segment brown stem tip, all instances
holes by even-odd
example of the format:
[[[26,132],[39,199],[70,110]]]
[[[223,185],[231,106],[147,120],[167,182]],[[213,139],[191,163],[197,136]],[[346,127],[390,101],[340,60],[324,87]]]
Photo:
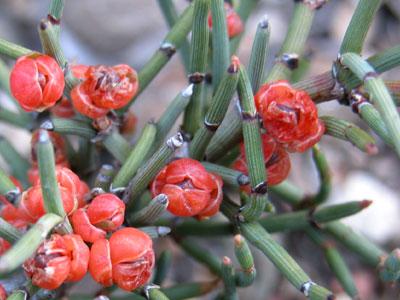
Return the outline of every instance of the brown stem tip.
[[[370,155],[376,155],[379,151],[378,147],[376,147],[378,146],[372,143],[369,143],[367,144],[365,149],[367,154]]]
[[[372,200],[364,200],[360,202],[360,206],[363,210],[364,209],[370,206],[373,202]]]
[[[243,238],[240,234],[236,234],[234,237],[234,243],[235,247],[240,247],[243,243]]]
[[[230,74],[237,73],[239,71],[240,63],[240,61],[238,57],[234,55],[231,58],[231,63],[229,67],[228,68],[228,73],[232,73]]]
[[[232,264],[232,262],[230,258],[226,256],[224,256],[222,260],[223,264],[228,266]]]

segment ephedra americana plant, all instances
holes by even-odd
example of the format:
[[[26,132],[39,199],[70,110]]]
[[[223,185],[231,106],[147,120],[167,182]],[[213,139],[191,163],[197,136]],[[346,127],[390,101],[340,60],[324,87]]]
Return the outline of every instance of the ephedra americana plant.
[[[324,73],[293,82],[293,75],[301,66],[304,50],[314,17],[327,1],[321,0],[296,0],[286,37],[278,53],[269,53],[270,24],[265,17],[258,23],[248,64],[244,65],[237,53],[248,17],[257,5],[258,0],[195,0],[188,2],[184,11],[179,15],[173,0],[159,0],[158,4],[170,28],[159,48],[139,71],[124,63],[112,66],[75,64],[66,60],[60,40],[64,0],[52,0],[37,28],[43,51],[39,52],[0,38],[0,53],[10,64],[0,63],[0,85],[13,101],[16,109],[0,108],[0,120],[31,133],[31,158],[21,156],[6,138],[1,138],[0,153],[8,165],[9,174],[0,168],[0,251],[0,299],[142,299],[188,299],[210,294],[215,299],[239,299],[238,289],[252,286],[257,277],[253,253],[258,250],[299,293],[310,299],[336,299],[327,282],[311,277],[271,234],[286,231],[302,232],[314,242],[314,251],[323,253],[333,275],[351,298],[358,299],[359,293],[350,269],[342,255],[342,249],[351,252],[374,271],[381,282],[394,284],[400,277],[400,253],[398,249],[383,249],[343,224],[340,219],[358,213],[370,205],[371,201],[354,201],[337,205],[325,204],[332,188],[329,163],[318,143],[326,134],[354,145],[354,150],[374,155],[379,151],[373,134],[400,156],[399,82],[381,80],[380,74],[400,65],[400,46],[395,46],[369,57],[363,57],[362,49],[367,33],[381,2],[377,0],[359,0],[332,68]],[[176,53],[180,54],[189,82],[169,104],[159,119],[146,124],[136,140],[132,143],[136,115],[146,118],[135,111],[135,101],[147,101],[141,94],[144,90],[157,88],[150,83],[165,67]],[[170,251],[158,251],[157,238],[170,239],[190,257],[207,267],[213,275],[208,282],[163,283],[170,275]],[[318,192],[309,196],[287,180],[291,167],[291,153],[311,154],[320,179]],[[370,130],[366,131],[347,120],[328,115],[318,115],[317,104],[335,99],[357,114]],[[213,236],[231,239],[235,257],[219,257],[200,243]],[[99,289],[92,293],[73,291],[74,285],[82,280],[99,283]],[[264,68],[269,55],[277,55],[272,68]],[[182,120],[178,131],[173,131],[178,120]]]

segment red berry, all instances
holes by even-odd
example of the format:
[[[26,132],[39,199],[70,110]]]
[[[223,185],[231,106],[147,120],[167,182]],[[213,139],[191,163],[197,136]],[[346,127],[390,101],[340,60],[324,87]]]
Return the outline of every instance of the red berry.
[[[89,94],[84,90],[84,86],[82,84],[78,84],[71,92],[71,97],[73,105],[78,112],[90,118],[95,119],[102,117],[103,117],[110,111],[107,109],[101,108],[96,106],[92,101],[90,98]]]
[[[18,59],[10,75],[10,87],[12,95],[15,97],[23,109],[27,111],[42,111],[52,106],[61,98],[64,88],[64,75],[62,70],[54,59],[49,56],[35,53],[29,55],[23,56]]]
[[[89,270],[95,281],[100,283],[105,286],[109,286],[113,283],[117,284],[120,288],[127,291],[131,291],[145,284],[150,278],[154,264],[154,252],[152,246],[152,241],[148,235],[137,229],[128,227],[119,230],[112,234],[109,240],[103,239],[97,240],[92,246],[90,254]]]
[[[244,28],[243,22],[242,21],[240,17],[233,8],[230,4],[226,3],[224,5],[225,8],[226,20],[228,35],[229,38],[232,38],[242,33]],[[212,28],[212,17],[211,12],[208,17],[208,22],[209,28]]]
[[[62,236],[57,234],[53,234],[50,239],[45,241],[38,249],[35,255],[24,263],[23,267],[27,275],[32,279],[32,283],[38,287],[51,290],[59,287],[64,281],[77,281],[83,278],[87,271],[89,259],[89,249],[87,246],[78,235],[71,234]]]
[[[0,284],[0,300],[6,300],[7,298],[7,293],[4,287],[2,287],[4,286]]]
[[[266,169],[268,176],[267,180],[269,185],[275,185],[280,183],[287,178],[291,167],[290,159],[289,156],[282,146],[276,143],[272,137],[266,134],[262,134],[262,140],[264,159]],[[243,143],[241,143],[240,148],[240,155],[238,159],[233,163],[233,168],[247,175],[248,175],[248,171],[245,154],[245,148]],[[250,193],[250,186],[246,184],[242,189],[249,193]]]
[[[2,238],[0,238],[0,255],[4,254],[11,246],[11,244],[9,242]]]
[[[87,207],[79,209],[74,213],[71,219],[74,228],[74,232],[80,235],[84,241],[92,243],[99,239],[105,238],[107,232],[110,232],[122,225],[124,219],[125,205],[117,196],[109,193],[101,194],[95,197]]]
[[[189,158],[183,158],[174,161],[161,170],[154,180],[151,186],[153,197],[162,193],[167,195],[169,200],[168,210],[173,214],[179,216],[189,216],[208,217],[217,213],[222,199],[222,179],[217,175],[208,173],[200,162]]]
[[[259,113],[263,120],[264,126],[268,134],[285,147],[289,152],[303,152],[311,147],[319,141],[324,132],[324,124],[318,118],[317,108],[310,97],[305,91],[293,89],[287,81],[278,81],[273,83],[263,85],[255,96],[255,102]]]
[[[127,65],[122,64],[111,67],[101,65],[88,67],[84,74],[82,75],[84,67],[80,66],[76,72],[78,76],[83,76],[83,81],[71,91],[71,95],[73,103],[76,109],[83,114],[91,118],[99,118],[105,116],[109,110],[122,108],[127,104],[137,92],[138,88],[138,80],[136,71]]]

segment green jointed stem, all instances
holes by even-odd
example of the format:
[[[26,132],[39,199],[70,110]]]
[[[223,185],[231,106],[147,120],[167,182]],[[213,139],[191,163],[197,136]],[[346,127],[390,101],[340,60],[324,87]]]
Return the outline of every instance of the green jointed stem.
[[[10,84],[9,82],[10,70],[8,66],[3,59],[0,58],[0,88],[2,89],[9,94],[10,94]]]
[[[265,15],[264,17],[258,24],[252,47],[248,69],[249,78],[252,86],[253,93],[257,92],[263,81],[264,77],[264,73],[266,61],[269,53],[270,26],[268,20]]]
[[[55,58],[60,67],[65,71],[65,91],[68,96],[70,92],[75,85],[79,83],[78,79],[74,77],[69,67],[68,66],[68,62],[61,47],[59,38],[60,28],[59,24],[53,22],[51,18],[46,19],[48,20],[42,20],[39,27],[39,34],[41,41],[44,53],[45,53]]]
[[[152,224],[166,211],[168,204],[168,197],[164,194],[159,194],[154,198],[144,207],[138,211],[126,216],[126,219],[129,225],[148,225]]]
[[[162,289],[163,293],[169,297],[170,299],[179,300],[187,299],[192,298],[197,298],[208,293],[214,289],[217,285],[219,281],[212,281],[210,282],[204,282],[184,283],[180,284],[170,287]]]
[[[183,136],[179,132],[170,138],[156,151],[139,170],[130,182],[124,195],[124,201],[130,206],[134,206],[137,199],[140,195],[147,187],[150,182],[157,174],[166,164],[172,156],[177,148],[181,147],[183,143]]]
[[[23,264],[27,259],[33,255],[39,246],[46,238],[48,234],[56,225],[60,224],[64,220],[60,216],[50,213],[48,213],[40,218],[10,249],[0,257],[0,274],[2,275],[11,272]]]
[[[231,261],[228,257],[224,256],[221,265],[221,274],[224,285],[224,299],[227,300],[235,300],[239,299],[237,294],[235,276],[235,271]]]
[[[28,181],[27,176],[27,172],[30,167],[30,164],[27,159],[26,159],[18,153],[11,143],[4,137],[0,135],[0,154],[8,165],[11,171],[11,174],[19,180],[26,185]]]
[[[280,79],[289,79],[292,71],[298,67],[298,61],[303,54],[305,44],[311,28],[312,23],[314,18],[315,10],[312,6],[306,3],[308,1],[298,1],[295,5],[293,17],[292,18],[283,44],[278,54],[277,60],[267,77],[267,82],[274,81]]]
[[[345,225],[338,221],[327,224],[323,229],[336,238],[335,239],[341,243],[347,248],[353,252],[357,254],[366,262],[373,267],[377,267],[379,263],[386,254],[386,252],[378,246],[373,243],[363,236],[355,232],[349,227]],[[304,194],[301,190],[285,181],[284,184],[292,191],[286,195],[283,191],[280,194],[280,199],[290,204],[291,205],[295,205],[300,203],[304,196]],[[298,198],[296,200],[296,193]]]
[[[201,247],[191,239],[185,238],[178,241],[179,246],[189,255],[191,256],[200,263],[204,264],[211,272],[221,277],[221,265],[220,260],[218,257],[211,253],[206,249]]]
[[[53,17],[58,21],[62,18],[63,11],[64,7],[64,0],[52,0],[50,4],[49,10],[49,14]]]
[[[328,206],[318,209],[314,212],[312,212],[305,210],[281,214],[264,218],[259,220],[260,224],[269,232],[277,232],[285,230],[300,230],[306,228],[311,223],[325,223],[343,218],[357,213],[368,207],[371,203],[371,201],[366,200],[362,201],[352,201],[341,204]]]
[[[254,246],[263,252],[263,253],[278,269],[292,284],[295,288],[299,289],[305,296],[312,296],[311,299],[319,300],[333,299],[332,293],[324,288],[314,283],[291,256],[287,253],[285,249],[274,240],[272,238],[270,234],[257,222],[250,223],[239,223],[239,229],[242,235]],[[229,219],[234,221],[236,208],[231,203],[229,199],[225,198],[221,206],[221,210]]]
[[[305,195],[304,195],[303,191],[294,185],[287,181],[285,181],[277,185],[271,186],[270,189],[272,195],[278,197],[279,200],[282,200],[291,205],[295,205],[299,203],[303,200]]]
[[[155,272],[153,280],[153,283],[158,285],[162,285],[162,284],[166,278],[171,265],[172,259],[172,255],[171,251],[167,250],[164,250],[157,259]]]
[[[364,96],[358,93],[353,93],[351,96],[353,100],[356,97],[361,97],[360,100],[361,102],[356,104],[356,109],[358,113],[362,120],[366,122],[369,127],[389,146],[393,147],[392,139],[389,134],[386,126],[381,116],[376,108],[370,103],[368,101]]]
[[[27,114],[21,113],[17,113],[13,111],[6,109],[2,107],[0,111],[0,121],[2,121],[12,125],[23,129],[27,129],[29,130],[31,125],[30,122],[31,122],[30,118]]]
[[[254,260],[250,249],[248,244],[244,238],[239,234],[234,236],[235,255],[239,263],[241,268],[237,270],[235,275],[236,279],[236,285],[242,287],[248,286],[253,283],[256,276],[256,270],[254,266]]]
[[[11,224],[6,221],[1,217],[0,218],[0,237],[4,239],[10,243],[13,244],[19,239],[20,239],[22,235],[20,231],[18,230]]]
[[[238,91],[242,112],[243,132],[246,160],[249,172],[250,183],[252,191],[249,202],[242,208],[241,213],[246,220],[253,221],[259,218],[265,207],[267,200],[267,179],[262,146],[260,129],[251,85],[245,69],[241,66],[239,73]]]
[[[400,80],[385,80],[385,84],[389,89],[391,92],[391,94],[394,99],[397,106],[399,106],[400,104]]]
[[[118,111],[124,112],[127,111],[137,96],[144,90],[171,58],[177,49],[179,49],[182,44],[185,40],[192,27],[193,13],[194,4],[192,2],[182,14],[175,24],[171,29],[162,42],[160,47],[153,55],[140,71],[138,74],[139,82],[139,91],[130,102],[130,103]]]
[[[343,91],[335,87],[335,79],[332,75],[332,71],[329,71],[301,81],[294,84],[294,88],[305,90],[309,94],[313,101],[317,103],[340,98],[343,97]],[[377,72],[382,73],[395,67],[400,65],[400,45],[396,45],[368,58],[367,60],[375,70]],[[339,80],[345,87],[347,91],[349,91],[363,83],[349,70],[342,68],[339,74]]]
[[[36,145],[36,149],[38,164],[40,179],[41,187],[43,198],[44,207],[47,213],[52,213],[64,218],[66,214],[64,210],[63,204],[56,175],[55,164],[54,152],[54,148],[47,131],[43,129],[39,131],[39,137],[38,141]],[[72,229],[67,219],[66,218],[65,226],[65,230],[72,233]]]
[[[63,13],[64,8],[65,0],[52,0],[50,4],[48,15],[49,20],[51,20],[54,24],[58,25],[55,27],[55,31],[56,33],[58,38],[59,38],[60,32],[60,24]]]
[[[345,35],[340,48],[340,53],[344,54],[348,52],[361,53],[366,36],[371,25],[374,17],[381,3],[381,0],[360,0],[353,15],[349,25],[347,28]]]
[[[8,194],[9,192],[16,191],[17,189],[17,188],[6,173],[5,173],[3,169],[0,168],[0,194],[4,196]]]
[[[167,22],[169,27],[172,28],[176,23],[179,17],[175,6],[173,2],[173,0],[158,0],[158,3],[163,14]],[[186,39],[183,41],[179,51],[185,68],[187,72],[189,72],[190,56],[190,46],[189,42]]]
[[[284,213],[277,215],[270,216],[260,219],[259,222],[269,233],[273,233],[285,231],[302,230],[308,228],[310,224],[322,224],[333,221],[353,215],[368,207],[371,202],[366,200],[362,201],[356,201],[348,202],[343,204],[327,206],[319,209],[314,212],[307,210],[303,210],[292,212]],[[234,229],[231,223],[211,221],[204,221],[200,223],[192,221],[185,221],[175,227],[175,233],[183,235],[208,236],[212,235],[219,236],[234,233]]]
[[[13,59],[16,59],[22,56],[35,52],[35,51],[29,49],[0,38],[0,54],[7,56]]]
[[[157,288],[151,288],[148,290],[149,300],[169,300],[169,299],[162,291]]]
[[[237,187],[242,186],[249,184],[249,180],[248,176],[240,172],[220,165],[207,162],[201,162],[208,172],[216,173],[223,179],[224,183],[233,186]]]
[[[382,73],[400,65],[400,44],[395,46],[387,49],[372,56],[367,59],[367,62],[374,68],[375,72]],[[348,91],[362,84],[363,84],[363,80],[358,78],[351,70],[343,69],[339,72],[339,82],[343,83],[345,87]]]
[[[363,236],[356,233],[349,227],[339,222],[332,222],[323,227],[324,229],[338,241],[348,248],[348,249],[357,254],[368,264],[373,267],[377,267],[386,253],[383,249],[374,244]]]
[[[384,121],[392,140],[395,150],[400,157],[400,117],[396,107],[390,94],[383,81],[377,74],[371,65],[366,61],[362,59],[359,55],[352,53],[345,53],[340,59],[340,63],[348,67],[358,78],[364,82],[365,87],[369,93],[371,102],[376,105]]]
[[[354,124],[347,121],[330,116],[321,116],[320,119],[324,122],[325,126],[325,134],[332,136],[336,138],[351,142],[355,147],[368,154],[377,154],[378,150],[376,143],[373,137],[363,130]]]
[[[201,126],[196,132],[190,146],[190,156],[195,159],[201,160],[204,156],[207,147],[216,130],[217,130],[225,116],[229,106],[230,101],[236,90],[238,79],[239,62],[237,58],[233,56],[232,62],[225,73],[211,101],[210,107]]]
[[[261,225],[256,223],[242,223],[240,226],[240,230],[243,236],[258,249],[264,253],[287,279],[291,282],[293,286],[301,291],[306,296],[312,295],[311,299],[321,299],[319,300],[333,299],[331,292],[324,288],[319,286],[311,281],[309,277],[286,251],[283,247],[273,240],[269,233],[263,229]]]
[[[119,162],[124,163],[128,157],[130,152],[131,152],[131,147],[130,145],[122,135],[115,129],[113,129],[111,133],[110,132],[102,142],[104,147],[106,148],[108,152],[112,154]]]
[[[176,96],[174,100],[170,103],[165,111],[157,122],[156,124],[157,128],[157,133],[154,144],[152,148],[154,150],[158,149],[160,145],[164,142],[165,138],[172,128],[176,121],[180,115],[184,110],[188,104],[193,93],[193,84],[190,84]]]
[[[212,161],[216,161],[227,153],[231,149],[241,141],[242,137],[242,127],[241,116],[239,110],[238,105],[235,105],[228,109],[224,119],[216,132],[211,140],[209,145],[206,150],[206,156],[207,160]]]
[[[212,0],[211,3],[212,27],[212,83],[214,91],[216,90],[224,75],[224,71],[228,68],[230,52],[229,47],[229,40],[227,30],[226,18],[223,0]]]
[[[130,152],[127,158],[119,171],[115,177],[112,183],[112,188],[125,187],[129,182],[147,157],[152,146],[155,140],[156,135],[157,131],[156,129],[156,125],[152,123],[148,123],[144,128],[141,135],[138,140],[134,147]]]
[[[317,143],[312,149],[312,157],[317,169],[320,181],[320,186],[317,194],[313,196],[312,200],[312,204],[318,205],[326,201],[329,196],[332,187],[331,180],[331,176],[328,162],[324,154],[320,149]]]
[[[24,300],[28,299],[28,293],[26,291],[22,290],[14,290],[7,298],[7,300]]]
[[[189,82],[194,84],[193,94],[189,103],[185,111],[183,125],[183,130],[192,136],[193,136],[200,125],[203,117],[205,101],[204,97],[205,93],[205,87],[204,83],[205,79],[205,73],[207,68],[208,48],[207,46],[209,41],[208,17],[210,5],[210,0],[194,0],[194,12],[192,32],[190,69]]]
[[[46,212],[56,214],[62,217],[66,216],[63,206],[61,198],[61,194],[58,185],[55,168],[54,147],[46,130],[41,130],[39,133],[39,139],[36,145],[35,144],[36,149],[38,164],[39,171],[44,205]]]
[[[89,140],[94,138],[96,136],[96,132],[91,125],[82,121],[75,120],[71,119],[57,118],[53,118],[50,120],[48,120],[42,123],[40,127],[44,129],[57,132],[61,134],[66,134],[79,136]]]
[[[348,295],[353,299],[357,299],[358,291],[353,279],[351,272],[343,258],[340,253],[336,247],[334,242],[327,238],[323,233],[318,230],[314,229],[310,227],[306,231],[307,235],[324,251],[325,258],[331,270],[334,274]]]

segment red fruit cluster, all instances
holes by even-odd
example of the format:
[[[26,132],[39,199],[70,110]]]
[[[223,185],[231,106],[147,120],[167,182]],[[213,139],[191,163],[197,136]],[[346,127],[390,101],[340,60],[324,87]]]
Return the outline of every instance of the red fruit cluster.
[[[267,172],[267,181],[269,185],[275,185],[280,183],[285,180],[289,173],[291,166],[289,155],[281,145],[275,142],[275,141],[270,135],[264,134],[262,136],[262,143],[264,159],[265,168]],[[248,171],[246,158],[244,145],[245,144],[241,143],[240,148],[240,155],[233,165],[233,168],[247,175],[248,175]],[[250,193],[250,187],[251,186],[247,185],[241,188],[246,192]]]
[[[133,290],[141,286],[147,282],[151,275],[151,271],[154,266],[154,252],[152,246],[152,241],[148,235],[137,229],[128,227],[119,230],[112,234],[109,240],[105,239],[99,239],[92,245],[91,249],[89,265],[89,271],[96,282],[106,286],[110,286],[114,283],[122,289],[129,291]]]
[[[27,111],[42,111],[55,105],[58,100],[62,99],[59,104],[52,109],[52,113],[58,117],[69,118],[75,114],[74,109],[68,99],[62,96],[65,84],[63,71],[52,57],[38,53],[34,53],[19,58],[11,71],[10,80],[11,93],[17,100],[23,109]],[[102,65],[92,66],[77,65],[72,67],[72,74],[83,81],[71,91],[72,102],[76,110],[82,114],[94,119],[105,116],[110,110],[121,108],[127,104],[137,92],[138,88],[138,82],[137,73],[130,66],[123,64],[110,67]]]
[[[273,83],[263,85],[259,90],[255,96],[255,102],[258,112],[262,119],[264,127],[269,135],[274,138],[276,142],[282,144],[287,151],[292,152],[303,152],[311,147],[319,141],[324,132],[324,123],[318,119],[318,114],[316,106],[308,94],[305,91],[293,89],[287,81],[278,81]]]
[[[110,110],[124,107],[132,98],[137,93],[138,87],[138,82],[137,73],[132,68],[124,64],[111,67],[101,65],[88,67],[80,65],[73,68],[73,72],[76,77],[83,80],[71,92],[71,96],[73,104],[76,110],[82,114],[94,119],[105,116]]]
[[[162,169],[151,184],[151,191],[154,197],[162,193],[168,196],[169,202],[167,209],[173,214],[177,216],[195,216],[199,219],[210,217],[217,213],[222,200],[222,179],[218,175],[207,172],[202,164],[195,160],[188,158],[182,158],[172,162]]]
[[[244,26],[242,21],[240,17],[229,3],[224,3],[225,13],[226,17],[226,21],[228,36],[230,38],[232,38],[242,33],[244,29]],[[208,19],[208,23],[210,30],[212,27],[212,16],[213,15],[209,14]]]
[[[25,111],[42,111],[52,106],[61,98],[64,88],[64,75],[63,71],[52,57],[38,53],[34,53],[19,58],[11,72],[10,77],[10,86],[11,92],[14,97]]]
[[[62,236],[57,234],[53,234],[50,239],[46,241],[39,247],[34,256],[26,261],[23,266],[26,273],[32,280],[33,285],[46,289],[57,289],[62,283],[72,281],[78,281],[83,278],[87,271],[89,260],[89,249],[80,236],[75,234],[70,234]]]
[[[312,100],[306,92],[292,88],[287,81],[277,81],[277,82],[265,84],[261,87],[255,96],[255,103],[259,114],[263,121],[263,126],[266,132],[262,136],[262,142],[265,166],[267,173],[267,178],[268,184],[273,185],[279,184],[288,176],[291,165],[287,151],[292,152],[304,152],[318,142],[324,133],[324,126],[323,122],[319,120],[316,106]],[[240,157],[233,163],[233,168],[248,175],[244,146],[242,142],[240,149],[241,151]],[[250,193],[250,187],[245,185],[244,190]]]
[[[90,204],[75,211],[70,218],[75,234],[63,235],[54,234],[39,247],[34,256],[24,263],[24,269],[34,285],[47,289],[55,289],[65,282],[74,281],[79,281],[89,270],[94,280],[106,286],[110,286],[114,283],[124,290],[130,291],[146,283],[151,275],[154,264],[154,253],[150,237],[145,233],[133,228],[125,228],[115,231],[107,241],[106,234],[115,230],[123,224],[125,205],[119,198],[112,194],[105,193],[95,197]],[[43,199],[39,196],[25,193],[21,204],[27,214],[26,203],[33,204],[30,208],[31,215],[36,212],[35,218],[44,211],[43,206]],[[70,194],[74,194],[73,187],[76,183],[74,178],[68,177],[64,170],[61,177],[58,171],[57,176],[60,183],[60,190],[69,182]],[[70,208],[71,198],[63,198],[64,208],[69,215],[73,212]],[[92,243],[91,249],[84,242]]]
[[[92,243],[99,239],[104,239],[107,233],[115,230],[123,224],[125,209],[125,204],[116,196],[112,194],[106,193],[96,196],[85,208],[81,208],[74,212],[71,219],[74,230],[74,232],[80,235],[84,241]]]

